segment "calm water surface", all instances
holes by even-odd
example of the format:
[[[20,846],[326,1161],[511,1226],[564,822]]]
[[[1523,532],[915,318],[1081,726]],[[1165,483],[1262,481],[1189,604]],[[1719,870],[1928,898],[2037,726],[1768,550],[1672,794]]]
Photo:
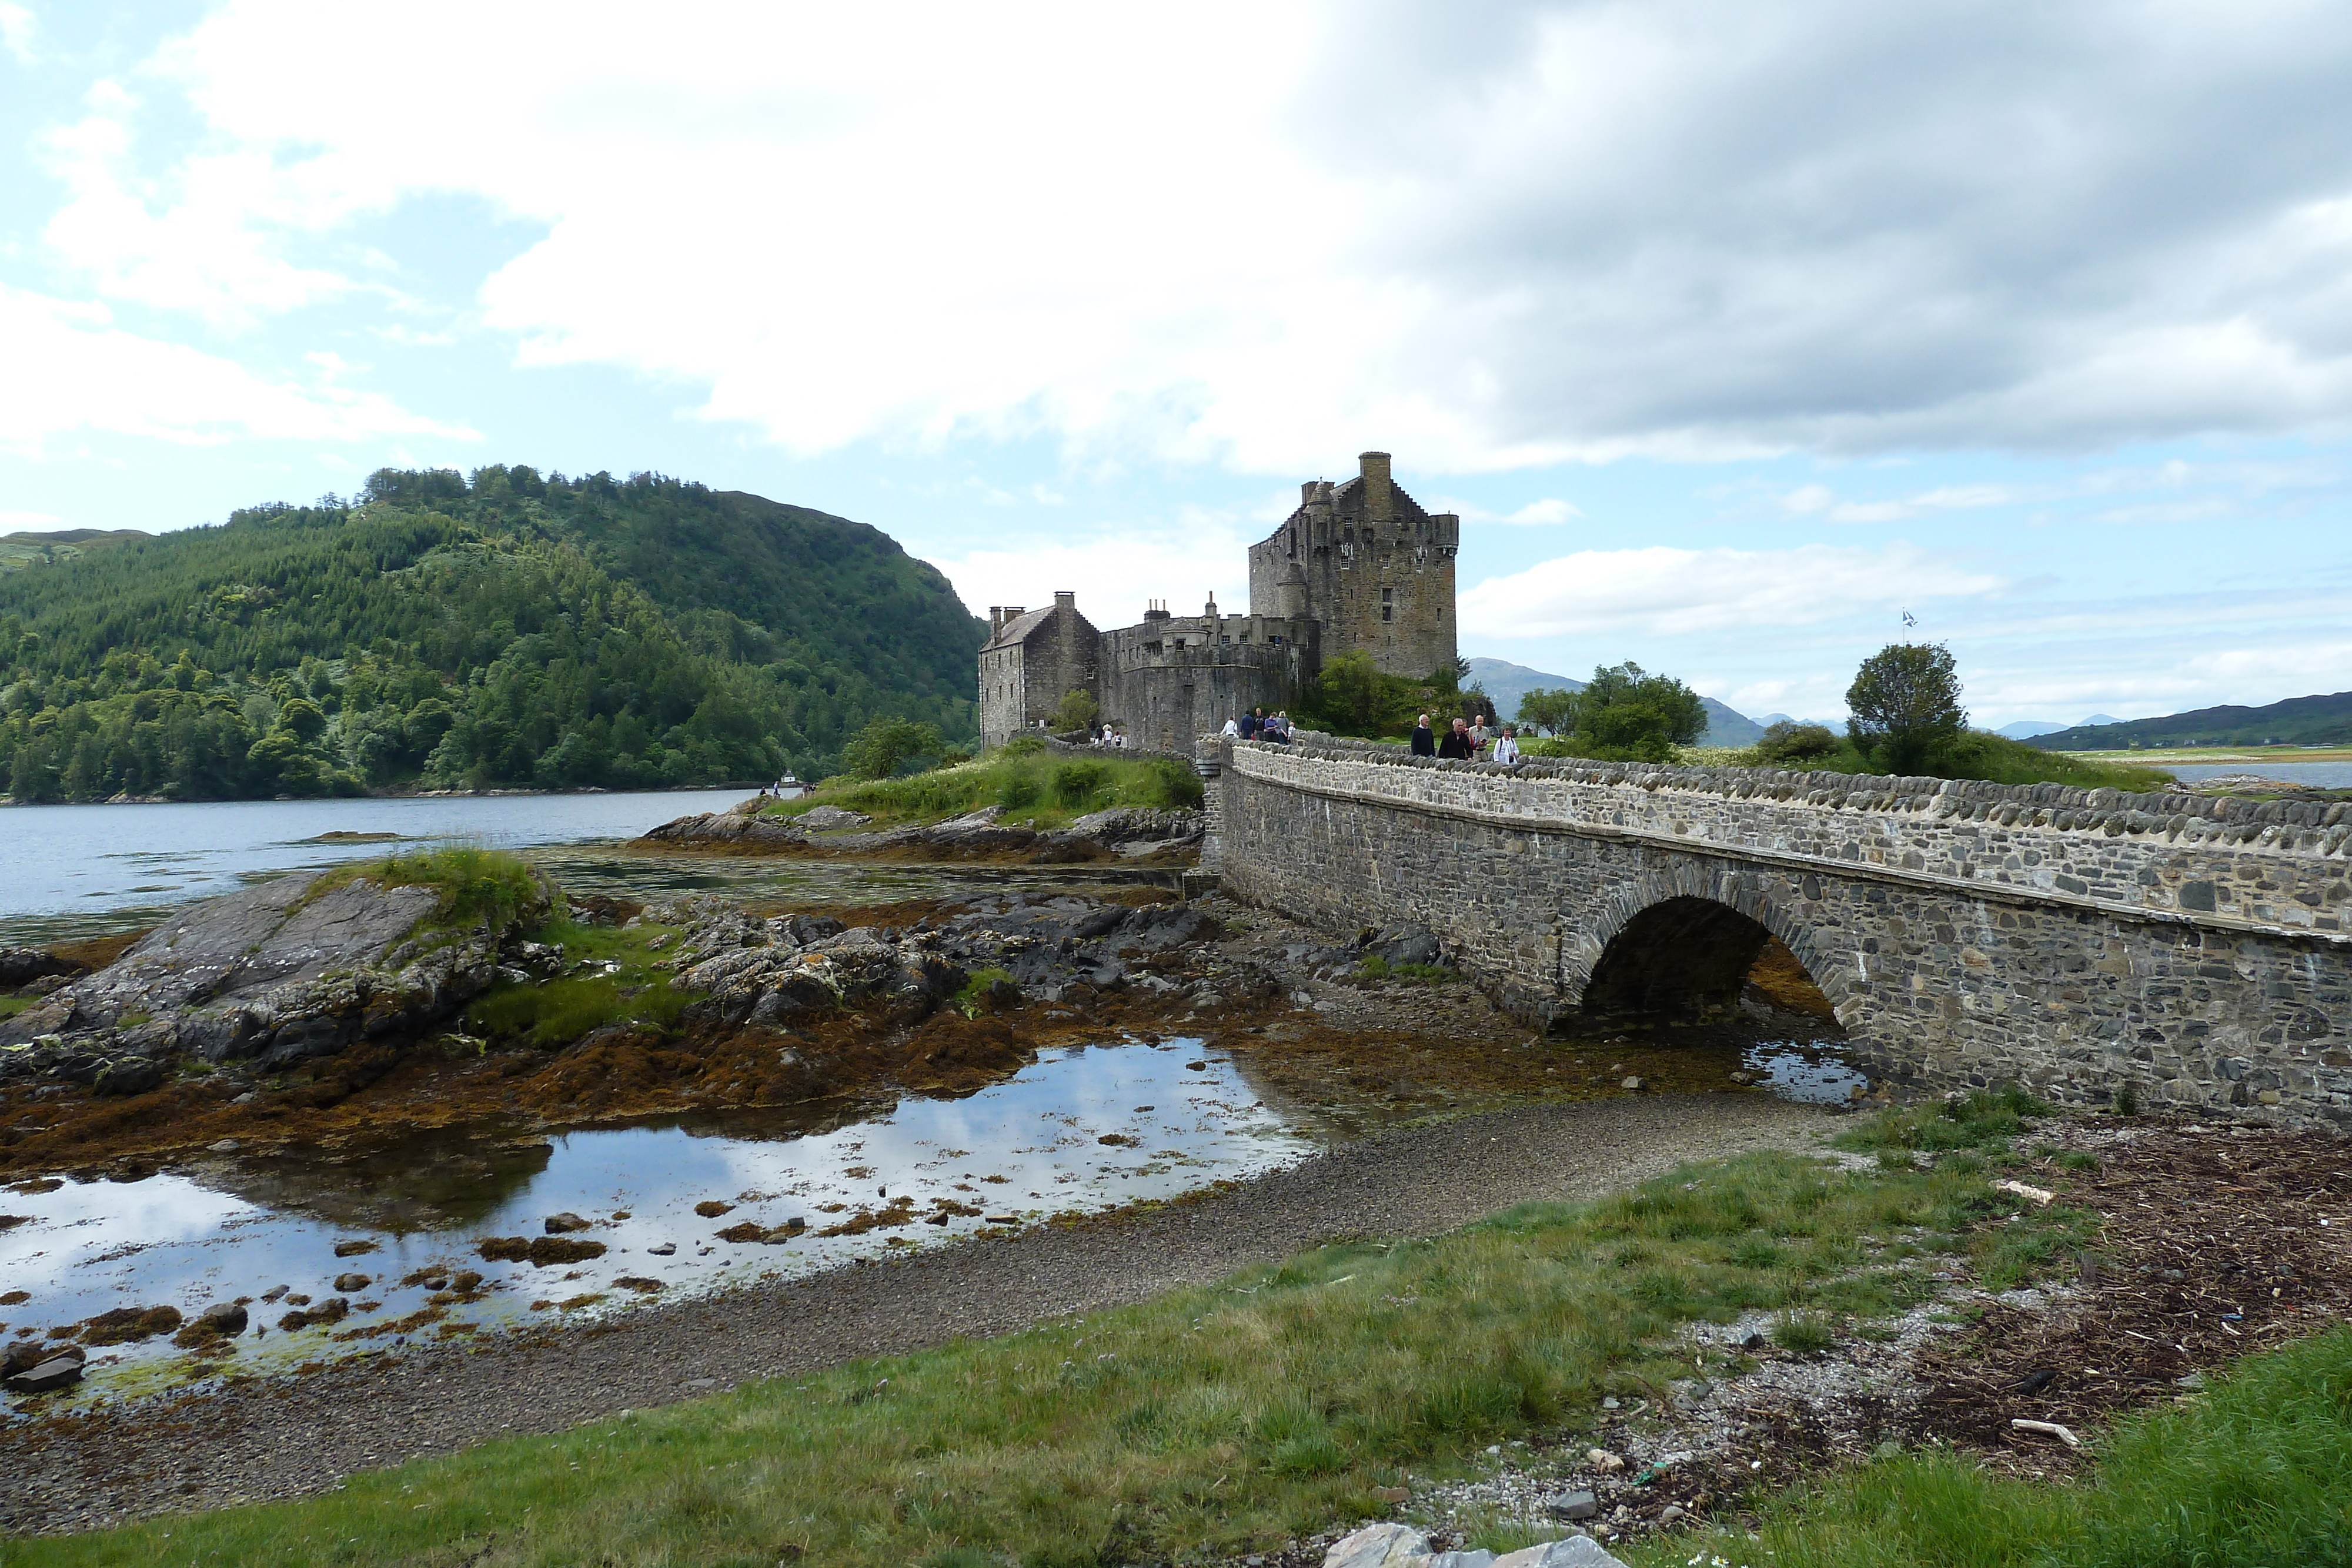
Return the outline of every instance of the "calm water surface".
[[[231,1362],[246,1372],[459,1332],[610,1314],[637,1305],[1016,1228],[1047,1216],[1111,1207],[1259,1173],[1304,1157],[1319,1141],[1266,1104],[1229,1061],[1183,1040],[1053,1051],[1007,1081],[961,1099],[906,1098],[890,1110],[827,1127],[796,1113],[523,1137],[450,1136],[359,1156],[311,1149],[252,1159],[226,1150],[196,1166],[126,1183],[52,1178],[0,1189],[0,1209],[28,1219],[0,1233],[0,1278],[32,1299],[0,1310],[1,1335],[77,1322],[114,1307],[173,1305],[191,1318],[207,1303],[271,1291],[349,1301],[352,1314],[334,1326],[277,1330],[289,1301],[247,1303],[254,1322]],[[90,1375],[76,1392],[38,1402],[47,1410],[152,1389],[198,1371],[165,1338],[92,1351]],[[476,1249],[482,1237],[542,1236],[546,1216],[569,1211],[595,1222],[577,1236],[606,1245],[604,1257],[565,1266],[483,1261]],[[426,1307],[431,1290],[413,1274],[467,1269],[487,1276],[486,1294],[429,1322],[403,1322]],[[910,1197],[915,1218],[849,1236],[815,1232]],[[772,1229],[799,1218],[809,1228],[781,1243],[721,1241],[718,1231],[747,1221]],[[981,1212],[925,1224],[941,1197]],[[375,1251],[337,1258],[336,1243],[374,1242]],[[724,1216],[697,1215],[698,1203],[733,1205]],[[658,1292],[616,1284],[623,1278],[659,1284]],[[355,1273],[368,1281],[337,1290],[336,1279]]]
[[[387,844],[312,842],[326,832],[388,833],[419,843],[462,841],[517,850],[630,839],[677,816],[722,810],[745,797],[742,790],[504,797],[465,797],[142,805],[27,806],[0,810],[0,940],[35,941],[149,923],[173,907],[285,872],[383,855]]]
[[[2245,774],[2328,789],[2352,788],[2352,761],[2284,762],[2263,761],[2231,764],[2162,764],[2165,769],[2184,782],[2194,782],[2222,776]]]

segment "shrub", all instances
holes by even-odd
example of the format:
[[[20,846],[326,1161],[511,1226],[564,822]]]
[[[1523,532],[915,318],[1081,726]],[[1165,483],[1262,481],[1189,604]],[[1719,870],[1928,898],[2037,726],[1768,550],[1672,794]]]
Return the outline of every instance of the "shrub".
[[[892,716],[877,716],[843,749],[844,768],[856,779],[879,779],[893,777],[906,762],[921,758],[938,758],[945,748],[937,727]]]
[[[1758,763],[1805,761],[1831,756],[1840,749],[1839,737],[1826,726],[1782,721],[1769,727],[1752,749]]]
[[[1052,798],[1056,805],[1075,809],[1090,804],[1110,781],[1111,769],[1107,763],[1092,760],[1074,760],[1055,766],[1050,778]]]

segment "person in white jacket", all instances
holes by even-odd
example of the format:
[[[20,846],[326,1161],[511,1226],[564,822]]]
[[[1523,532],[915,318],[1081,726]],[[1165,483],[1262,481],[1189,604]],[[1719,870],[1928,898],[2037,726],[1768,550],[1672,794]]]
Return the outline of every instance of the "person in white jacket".
[[[1515,726],[1506,725],[1493,744],[1491,761],[1507,766],[1515,765],[1519,758],[1519,752],[1516,740]]]
[[[1238,739],[1240,735],[1236,717],[1229,716],[1223,727],[1222,734],[1223,737]]]

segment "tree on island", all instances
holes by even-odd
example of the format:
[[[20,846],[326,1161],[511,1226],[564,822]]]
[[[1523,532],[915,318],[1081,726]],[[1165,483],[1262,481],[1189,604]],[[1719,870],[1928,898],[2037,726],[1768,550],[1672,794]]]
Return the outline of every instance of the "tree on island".
[[[1693,744],[1706,728],[1707,716],[1701,698],[1679,679],[1648,673],[1631,661],[1616,666],[1596,668],[1591,680],[1582,691],[1571,694],[1561,716],[1581,755],[1610,760],[1669,761],[1675,746]]]
[[[843,749],[844,770],[861,780],[892,778],[908,760],[941,756],[945,746],[937,727],[893,716],[877,716],[867,724]]]
[[[1969,718],[1958,700],[1962,686],[1957,678],[1955,656],[1941,643],[1895,643],[1864,661],[1847,695],[1850,736],[1858,748],[1875,755],[1888,772],[1900,775],[1918,774],[1934,748],[1962,735]]]

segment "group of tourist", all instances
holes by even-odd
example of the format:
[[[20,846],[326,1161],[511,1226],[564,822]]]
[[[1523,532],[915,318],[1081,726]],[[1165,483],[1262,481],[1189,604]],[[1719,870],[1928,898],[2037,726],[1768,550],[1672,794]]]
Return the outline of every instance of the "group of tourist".
[[[1124,731],[1108,723],[1089,726],[1089,744],[1097,747],[1114,748],[1128,748],[1131,743]]]
[[[1270,716],[1260,706],[1242,715],[1237,718],[1228,716],[1222,732],[1225,737],[1282,745],[1290,744],[1291,721],[1285,710]]]
[[[1482,715],[1472,720],[1455,717],[1443,737],[1433,731],[1429,713],[1419,714],[1409,743],[1412,755],[1466,760],[1484,759],[1506,765],[1515,765],[1520,758],[1516,725],[1505,724],[1496,731],[1492,715]]]

